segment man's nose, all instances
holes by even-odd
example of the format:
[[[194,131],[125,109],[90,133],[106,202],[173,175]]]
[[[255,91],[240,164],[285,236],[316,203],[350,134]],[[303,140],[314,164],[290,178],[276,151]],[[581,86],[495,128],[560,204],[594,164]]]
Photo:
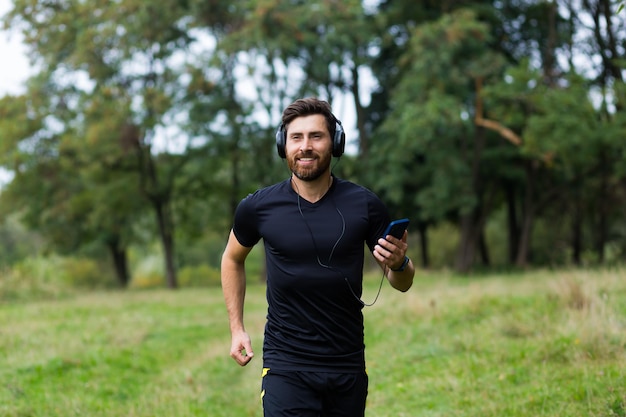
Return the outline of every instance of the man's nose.
[[[301,142],[300,150],[304,151],[312,149],[312,140],[308,138],[305,137]]]

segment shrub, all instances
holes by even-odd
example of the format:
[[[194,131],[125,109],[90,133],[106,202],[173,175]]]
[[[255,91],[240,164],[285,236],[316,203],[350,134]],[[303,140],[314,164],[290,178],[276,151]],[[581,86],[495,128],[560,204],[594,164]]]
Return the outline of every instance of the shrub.
[[[160,272],[156,271],[142,271],[134,274],[129,284],[129,288],[139,289],[154,288],[160,288],[164,287],[165,283],[165,279],[164,275]]]
[[[190,266],[181,268],[179,272],[179,283],[181,287],[191,287],[214,286],[220,286],[221,282],[220,271],[207,265],[200,265]]]
[[[71,292],[71,287],[68,283],[70,282],[65,271],[62,266],[63,261],[61,257],[54,256],[50,257],[42,257],[28,258],[20,262],[10,269],[7,269],[0,274],[0,300],[6,301],[13,300],[40,299],[57,298]]]
[[[63,271],[62,275],[70,286],[74,288],[96,289],[97,288],[110,288],[115,286],[115,281],[111,273],[106,273],[107,269],[102,267],[98,262],[91,259],[83,258],[63,258],[60,266]]]
[[[156,254],[151,254],[146,256],[142,256],[140,260],[137,260],[133,271],[131,280],[129,284],[129,288],[161,288],[165,286],[165,276],[162,258]]]

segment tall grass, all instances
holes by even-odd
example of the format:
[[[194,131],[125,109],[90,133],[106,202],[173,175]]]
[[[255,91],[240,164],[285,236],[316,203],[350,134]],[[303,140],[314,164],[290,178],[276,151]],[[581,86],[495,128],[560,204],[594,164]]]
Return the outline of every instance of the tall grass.
[[[626,271],[547,271],[522,274],[464,278],[438,273],[420,273],[411,291],[402,294],[385,287],[376,305],[365,309],[367,357],[370,382],[367,413],[368,417],[436,416],[626,416]],[[257,355],[249,366],[241,369],[228,356],[230,342],[227,319],[219,287],[206,289],[106,291],[71,295],[51,301],[18,301],[0,304],[0,417],[37,416],[262,416],[259,397],[262,334],[265,317],[264,286],[251,285],[247,294],[246,321]],[[364,298],[367,302],[376,292],[379,274],[367,277]]]
[[[625,415],[626,387],[625,349],[626,345],[626,286],[623,273],[591,273],[561,272],[467,280],[432,278],[424,284],[418,283],[403,302],[398,294],[389,293],[368,316],[370,348],[369,363],[372,379],[381,385],[370,394],[370,401],[377,411],[372,416],[598,416]],[[398,395],[391,396],[389,388],[395,381]],[[389,355],[380,355],[385,345]]]

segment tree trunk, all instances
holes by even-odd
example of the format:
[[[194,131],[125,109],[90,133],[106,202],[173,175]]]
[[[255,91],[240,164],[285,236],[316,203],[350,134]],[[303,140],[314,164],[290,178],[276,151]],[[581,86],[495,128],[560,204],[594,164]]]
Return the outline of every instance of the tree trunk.
[[[128,268],[127,253],[126,249],[121,246],[119,240],[117,238],[107,243],[108,248],[114,265],[114,269],[116,276],[117,280],[121,287],[127,287],[130,280],[130,276]]]
[[[595,240],[595,250],[598,262],[602,264],[605,260],[605,249],[608,238],[608,216],[610,204],[609,175],[607,167],[609,163],[606,155],[602,153],[601,158],[602,170],[600,174],[601,178],[597,212],[598,218],[598,223],[595,229],[596,233]]]
[[[600,76],[602,85],[606,85],[611,79],[623,81],[622,69],[617,58],[622,55],[619,50],[620,49],[619,38],[616,34],[617,29],[614,26],[613,21],[614,15],[612,1],[608,0],[601,0],[595,1],[583,0],[582,5],[591,15],[593,22],[591,26],[597,46],[597,51],[601,59],[602,64],[602,68]],[[618,102],[618,107],[622,104]]]
[[[522,227],[515,264],[520,267],[527,267],[529,258],[530,238],[534,217],[532,213],[527,213],[529,214],[525,214],[522,223]]]
[[[418,229],[420,245],[420,249],[421,263],[424,268],[430,268],[429,250],[428,245],[427,224],[420,222]]]
[[[604,264],[606,256],[605,251],[606,243],[608,239],[607,224],[607,215],[605,211],[601,210],[599,214],[600,218],[599,220],[597,241],[596,246],[596,251],[597,259],[600,264]]]
[[[478,198],[479,204],[469,212],[461,215],[460,221],[461,233],[460,241],[455,263],[455,269],[462,273],[468,272],[471,268],[474,262],[480,243],[480,239],[483,232],[485,218],[484,214],[485,208],[483,204],[480,191],[482,187],[480,175],[480,169],[482,153],[485,145],[485,129],[481,127],[477,124],[473,140],[473,148],[469,148],[466,138],[463,138],[461,145],[461,151],[463,158],[471,168],[471,186],[472,190]],[[480,82],[477,86],[477,91],[480,91]]]
[[[576,194],[573,202],[574,210],[572,221],[572,235],[571,237],[572,261],[575,265],[580,266],[582,262],[582,218],[580,204],[580,200]]]
[[[514,186],[510,183],[506,183],[505,186],[505,192],[507,209],[508,247],[508,260],[509,264],[514,264],[515,262],[519,247],[518,246],[520,239],[520,231],[517,217],[516,200],[516,195]]]
[[[531,234],[534,218],[535,211],[534,190],[534,180],[535,182],[534,168],[531,161],[526,164],[526,188],[524,197],[522,219],[522,226],[515,264],[520,267],[525,267],[528,265]]]
[[[475,211],[462,216],[460,223],[461,229],[459,246],[455,262],[455,270],[461,273],[467,273],[473,265],[476,256],[476,252],[479,244],[480,233],[481,227],[475,215]]]
[[[364,108],[361,102],[359,87],[359,77],[357,64],[355,64],[352,69],[352,86],[351,90],[353,95],[356,115],[356,120],[357,130],[359,134],[359,148],[358,152],[360,157],[367,161],[369,153],[369,137],[365,127],[365,115]]]
[[[163,201],[156,199],[153,203],[159,229],[159,233],[163,251],[165,266],[166,282],[169,289],[176,289],[178,286],[176,270],[174,259],[174,247],[173,222],[167,201]]]
[[[491,265],[489,252],[484,231],[485,230],[482,230],[479,237],[479,251],[482,265],[487,267]]]
[[[556,84],[558,76],[556,69],[556,56],[557,34],[556,22],[557,10],[557,6],[556,1],[548,4],[549,9],[548,12],[548,38],[546,41],[546,46],[543,52],[543,65],[544,77],[546,84],[552,87]]]
[[[235,212],[238,205],[241,199],[240,183],[240,179],[239,175],[241,171],[240,166],[240,158],[239,153],[237,147],[239,143],[235,142],[231,144],[230,160],[231,158],[231,168],[230,177],[231,183],[229,189],[229,207],[231,215],[231,218],[234,217]]]
[[[172,180],[164,181],[166,184],[160,183],[156,163],[151,152],[150,140],[146,139],[149,132],[144,132],[142,138],[137,138],[137,153],[140,179],[140,189],[151,204],[154,210],[157,222],[159,236],[162,246],[165,266],[166,282],[168,288],[174,289],[178,287],[176,269],[174,259],[174,224],[170,204],[172,185]],[[139,135],[139,130],[135,133]]]

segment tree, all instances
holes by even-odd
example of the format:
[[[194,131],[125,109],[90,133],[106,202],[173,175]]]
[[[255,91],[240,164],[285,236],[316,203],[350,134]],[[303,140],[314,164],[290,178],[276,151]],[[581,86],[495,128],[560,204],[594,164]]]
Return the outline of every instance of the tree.
[[[180,54],[192,41],[185,28],[186,2],[171,0],[157,6],[140,1],[125,0],[112,7],[109,2],[101,1],[85,3],[80,1],[35,3],[23,0],[15,2],[14,8],[8,16],[8,21],[23,31],[27,43],[37,55],[41,72],[39,76],[59,92],[73,89],[78,97],[72,101],[63,101],[63,95],[52,96],[51,102],[68,107],[67,118],[59,128],[67,134],[76,134],[77,141],[93,132],[89,146],[80,149],[91,156],[105,155],[111,169],[132,170],[137,177],[136,183],[139,192],[131,193],[130,198],[143,197],[152,208],[163,249],[167,283],[172,289],[177,286],[175,262],[173,198],[175,179],[188,159],[185,155],[171,155],[169,150],[156,149],[156,137],[177,115],[177,108],[184,85],[178,60],[185,62],[185,56]],[[116,164],[116,159],[134,155],[134,164]],[[115,203],[112,198],[108,209],[115,211]],[[57,114],[58,109],[48,107],[52,115]],[[93,110],[91,115],[84,110],[89,107]],[[184,141],[182,133],[177,139]],[[186,150],[184,145],[178,152]]]
[[[6,117],[0,127],[5,149],[0,165],[13,169],[15,177],[1,195],[4,214],[15,212],[19,214],[26,224],[44,236],[52,249],[62,253],[76,253],[96,242],[108,248],[117,278],[121,285],[126,285],[130,278],[126,257],[126,247],[132,239],[132,220],[139,211],[135,200],[127,198],[132,185],[127,176],[110,170],[110,163],[120,163],[116,155],[99,148],[89,152],[83,152],[85,147],[95,143],[88,136],[111,135],[115,122],[113,116],[106,120],[112,124],[101,132],[79,133],[71,123],[74,111],[68,106],[58,107],[58,102],[81,102],[81,94],[72,88],[64,88],[49,83],[40,84],[41,79],[35,78],[30,81],[29,90],[22,97],[5,97],[0,103],[0,110]],[[51,129],[46,123],[54,123],[56,129]]]
[[[382,156],[377,161],[378,167],[388,164],[395,166],[393,170],[377,170],[377,189],[388,189],[387,194],[392,201],[400,203],[403,195],[412,196],[412,207],[419,207],[418,217],[424,222],[434,222],[447,218],[458,218],[461,236],[456,268],[465,272],[472,264],[479,245],[488,213],[493,208],[494,188],[482,165],[487,161],[486,150],[490,143],[485,132],[474,127],[468,115],[474,112],[472,97],[473,78],[490,76],[498,73],[504,60],[488,49],[489,37],[488,26],[477,21],[471,11],[458,11],[442,17],[439,21],[418,26],[401,61],[404,65],[402,78],[392,94],[391,111],[386,122],[381,126],[379,144],[376,154]],[[418,192],[410,195],[404,187],[409,187]],[[396,137],[395,141],[382,139]]]
[[[187,259],[176,242],[188,244],[213,232],[226,233],[234,209],[244,194],[287,174],[275,153],[274,135],[282,107],[301,95],[318,95],[332,102],[341,119],[343,97],[352,97],[357,115],[359,157],[345,156],[340,169],[379,192],[396,215],[410,216],[420,235],[423,265],[429,265],[427,230],[442,222],[456,222],[461,237],[455,264],[459,271],[468,271],[478,260],[487,266],[492,260],[488,232],[495,221],[507,226],[508,262],[522,266],[553,260],[552,249],[559,246],[559,263],[570,253],[572,262],[584,262],[591,246],[600,262],[617,247],[622,247],[624,166],[624,24],[611,0],[549,1],[382,1],[377,10],[362,1],[280,2],[275,0],[241,2],[168,0],[158,6],[135,0],[103,2],[17,0],[5,23],[23,32],[40,72],[30,79],[27,95],[0,100],[0,166],[15,172],[15,179],[1,198],[4,212],[22,211],[25,221],[45,234],[59,251],[77,251],[87,247],[106,248],[122,266],[127,245],[138,244],[137,228],[148,210],[155,218],[154,235],[162,244],[169,286],[176,287],[175,268]],[[371,71],[376,89],[370,103],[362,96],[362,75]],[[491,214],[506,213],[504,220]]]
[[[268,2],[251,2],[244,19],[223,41],[224,48],[231,53],[235,51],[245,51],[245,61],[239,62],[247,68],[247,73],[254,81],[252,94],[262,110],[271,121],[274,131],[277,126],[277,117],[285,106],[295,99],[307,95],[316,95],[324,97],[332,103],[338,95],[348,93],[353,98],[357,117],[357,126],[359,133],[358,143],[360,151],[366,153],[368,132],[366,126],[363,100],[360,95],[362,86],[361,73],[368,65],[370,58],[368,47],[372,39],[373,16],[365,15],[361,0],[339,2],[328,0],[317,2],[284,2],[273,0]]]

